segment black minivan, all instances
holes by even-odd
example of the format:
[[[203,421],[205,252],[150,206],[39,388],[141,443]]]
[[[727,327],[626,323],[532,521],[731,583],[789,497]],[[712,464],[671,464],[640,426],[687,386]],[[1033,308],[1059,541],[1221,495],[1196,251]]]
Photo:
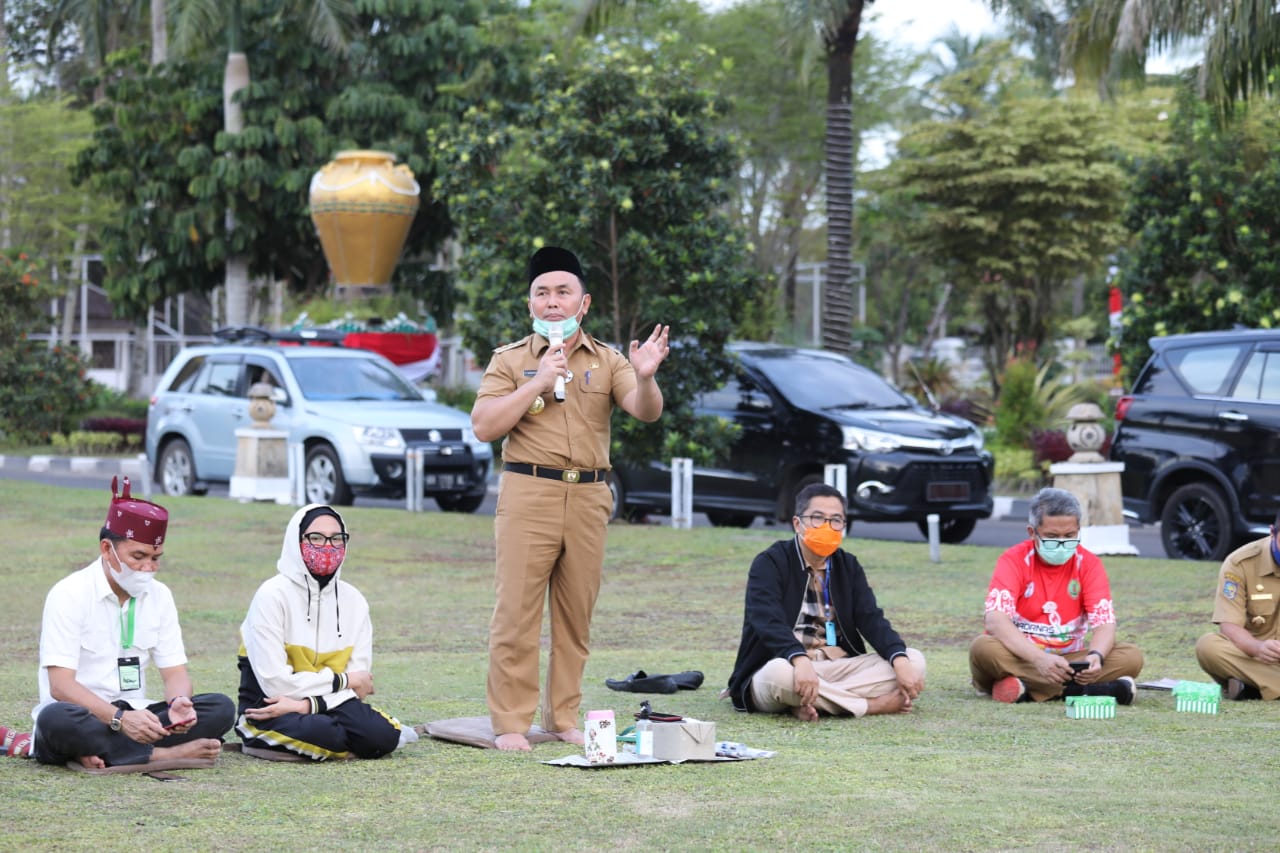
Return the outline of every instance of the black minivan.
[[[1148,342],[1154,352],[1138,376],[1131,393],[1119,399],[1116,409],[1117,428],[1110,451],[1111,460],[1125,463],[1121,478],[1125,515],[1143,523],[1159,522],[1163,547],[1170,558],[1220,561],[1245,540],[1266,535],[1280,508],[1280,329],[1240,329],[1153,337]]]
[[[956,543],[968,538],[978,520],[992,515],[993,457],[983,447],[982,433],[969,421],[923,407],[874,372],[837,353],[767,344],[735,343],[727,349],[738,361],[737,373],[722,388],[702,395],[697,404],[699,414],[720,416],[738,424],[742,430],[723,467],[693,469],[693,511],[705,512],[712,524],[746,527],[758,516],[785,521],[792,516],[794,496],[805,485],[823,481],[825,464],[846,464],[849,516],[870,521],[915,521],[925,534],[929,514],[940,515],[942,541]],[[610,481],[615,495],[615,514],[630,517],[670,511],[671,471],[668,459],[639,468],[616,466]]]

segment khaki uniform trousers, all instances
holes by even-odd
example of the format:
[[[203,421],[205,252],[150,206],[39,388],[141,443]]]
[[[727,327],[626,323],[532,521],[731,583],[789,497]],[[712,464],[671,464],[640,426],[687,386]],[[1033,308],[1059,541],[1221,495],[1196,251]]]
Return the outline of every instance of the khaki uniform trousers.
[[[867,700],[893,692],[898,686],[895,672],[891,664],[878,654],[864,654],[832,660],[817,660],[812,662],[819,679],[818,697],[814,704],[819,712],[831,715],[865,716],[868,708]],[[752,676],[750,687],[753,708],[758,712],[777,713],[802,705],[794,687],[794,668],[788,660],[774,657]],[[925,673],[925,661],[922,653],[912,648],[906,648],[906,655],[923,677]]]
[[[982,634],[971,643],[969,659],[974,688],[988,695],[995,681],[1011,675],[1023,680],[1031,697],[1036,703],[1060,697],[1065,685],[1042,679],[1034,666],[1013,654],[994,636]],[[1144,656],[1138,647],[1129,643],[1116,643],[1102,664],[1097,683],[1116,680],[1124,676],[1137,678],[1144,663]],[[1062,655],[1068,661],[1086,660],[1087,649]]]
[[[494,735],[528,732],[538,703],[539,652],[544,599],[549,599],[551,647],[543,699],[541,725],[551,732],[578,727],[582,678],[589,651],[589,626],[600,584],[612,494],[606,483],[569,483],[509,472],[501,474],[495,522],[496,558],[496,600],[489,631],[489,665],[486,693]]]
[[[1280,697],[1280,666],[1265,663],[1250,657],[1230,640],[1218,632],[1204,634],[1197,642],[1195,649],[1197,658],[1202,669],[1224,687],[1227,679],[1233,677],[1257,687],[1263,699],[1274,700]]]

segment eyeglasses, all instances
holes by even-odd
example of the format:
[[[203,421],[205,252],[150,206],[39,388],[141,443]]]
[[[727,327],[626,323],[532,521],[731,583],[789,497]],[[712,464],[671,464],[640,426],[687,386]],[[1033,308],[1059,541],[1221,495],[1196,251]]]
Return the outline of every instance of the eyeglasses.
[[[1061,539],[1047,539],[1037,534],[1035,535],[1041,544],[1046,551],[1055,551],[1061,549],[1066,550],[1070,550],[1079,546],[1081,540],[1079,538]]]
[[[833,530],[843,530],[846,524],[846,519],[841,516],[828,517],[820,513],[814,513],[807,516],[800,516],[801,520],[811,527],[818,527],[824,524],[829,524]]]
[[[317,532],[311,532],[303,535],[303,540],[315,547],[322,547],[326,545],[337,548],[344,548],[349,539],[349,534],[342,532],[330,536]]]

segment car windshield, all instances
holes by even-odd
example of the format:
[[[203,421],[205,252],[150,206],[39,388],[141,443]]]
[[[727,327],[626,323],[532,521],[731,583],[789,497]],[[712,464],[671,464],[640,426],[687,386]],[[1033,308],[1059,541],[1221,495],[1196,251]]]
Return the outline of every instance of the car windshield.
[[[796,353],[784,358],[759,358],[756,363],[772,383],[796,406],[813,410],[874,408],[879,409],[909,408],[913,405],[911,400],[872,371],[851,362]]]
[[[306,399],[318,401],[373,400],[388,401],[419,401],[423,399],[420,393],[395,371],[375,360],[363,358],[301,358],[291,359],[295,376]]]

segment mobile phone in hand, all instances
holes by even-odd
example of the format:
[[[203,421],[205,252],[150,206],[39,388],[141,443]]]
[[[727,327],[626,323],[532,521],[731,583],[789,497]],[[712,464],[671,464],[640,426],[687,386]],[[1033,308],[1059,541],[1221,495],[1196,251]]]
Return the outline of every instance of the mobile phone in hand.
[[[185,720],[167,723],[163,726],[167,730],[172,730],[178,727],[189,725],[195,722],[195,718],[190,718]]]
[[[1088,669],[1090,665],[1090,661],[1068,661],[1069,664],[1073,671],[1078,672]]]

